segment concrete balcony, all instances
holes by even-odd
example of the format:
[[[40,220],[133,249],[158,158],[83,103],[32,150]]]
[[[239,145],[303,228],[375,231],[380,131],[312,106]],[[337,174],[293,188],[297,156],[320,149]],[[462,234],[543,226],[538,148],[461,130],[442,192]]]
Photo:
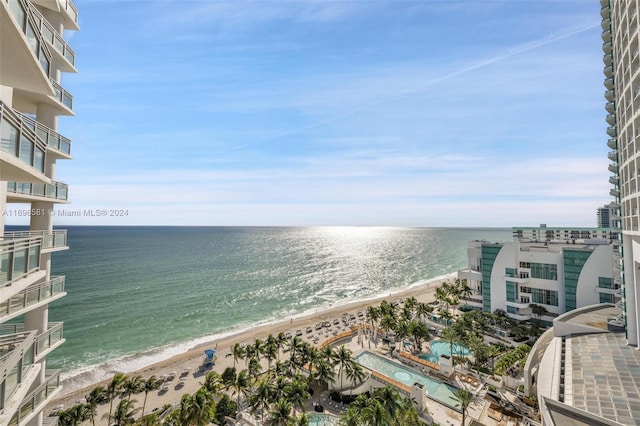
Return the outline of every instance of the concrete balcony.
[[[5,299],[0,299],[0,321],[7,321],[18,316],[22,315],[30,310],[48,304],[65,296],[66,292],[64,291],[65,277],[55,277],[51,280],[33,284],[25,289],[10,297]]]
[[[40,255],[42,251],[42,238],[35,237],[15,238],[5,236],[0,239],[0,292],[3,286],[11,286],[15,288],[15,284],[19,281],[31,277],[35,280],[41,279],[44,275],[40,270]],[[34,282],[29,282],[24,285],[29,285]]]
[[[8,420],[18,408],[23,399],[28,393],[33,384],[37,379],[38,374],[40,370],[40,365],[34,362],[35,353],[36,335],[35,331],[21,333],[0,335],[0,375],[3,379],[3,391],[0,397],[2,401],[3,408],[0,412],[0,424],[6,425]]]
[[[19,181],[33,183],[51,183],[50,179],[44,174],[44,168],[47,146],[25,122],[20,114],[0,102],[0,134],[1,138],[0,149],[0,181]]]
[[[607,101],[611,102],[615,101],[615,94],[614,90],[607,90],[605,93],[605,97]]]
[[[48,201],[54,203],[68,203],[68,187],[66,184],[58,182],[54,182],[50,184],[37,184],[27,183],[7,182],[7,202],[14,202]],[[46,211],[42,214],[48,214]]]
[[[600,13],[602,18],[605,19],[609,17],[611,12],[610,7],[609,5],[605,5],[607,6],[602,7]]]
[[[617,139],[615,138],[609,138],[607,142],[607,146],[612,149],[617,149]]]
[[[505,275],[504,277],[505,281],[509,281],[517,283],[526,283],[530,282],[530,276],[527,274],[521,274],[519,275],[513,276]]]
[[[618,171],[618,164],[616,163],[611,163],[613,164],[609,164],[608,169],[610,172],[615,173]]]
[[[35,119],[25,114],[20,114],[22,118],[23,124],[31,129],[41,141],[45,144],[48,149],[47,153],[55,156],[59,158],[71,159],[70,148],[71,140],[63,136],[51,129],[35,120]]]
[[[607,18],[602,20],[601,23],[601,28],[606,31],[611,29],[611,19],[607,17]]]
[[[610,53],[605,53],[605,54],[603,57],[603,61],[606,67],[607,66],[612,66],[613,62],[613,55]]]
[[[531,302],[530,301],[522,302],[517,302],[505,301],[505,302],[507,306],[511,306],[524,311],[519,311],[519,314],[529,314],[531,310],[530,307]],[[523,310],[529,309],[529,311],[524,312],[526,311]]]
[[[29,394],[22,399],[21,403],[7,424],[13,426],[26,425],[47,406],[62,389],[60,381],[60,370],[47,370],[45,373],[45,382]]]
[[[619,177],[616,173],[615,175],[609,177],[609,183],[613,184],[614,185],[619,185]]]
[[[76,72],[75,65],[75,53],[63,38],[35,7],[29,7],[30,10],[44,40],[48,43],[51,52],[57,54],[58,62],[61,66],[61,71],[68,72]]]
[[[602,40],[606,42],[611,40],[611,33],[610,29],[608,29],[602,31],[601,36]]]
[[[48,81],[51,67],[52,55],[42,36],[25,0],[0,0],[0,39],[2,43],[3,55],[12,59],[0,61],[0,85],[5,85],[19,89],[47,95],[52,95],[53,91]]]
[[[612,137],[616,137],[617,135],[617,130],[615,126],[609,126],[607,129],[607,134]]]
[[[612,114],[615,113],[615,102],[608,102],[605,106],[606,109],[608,113]]]
[[[613,150],[608,152],[608,158],[612,161],[617,161],[618,156],[618,152],[617,150]]]
[[[616,114],[614,113],[606,115],[606,119],[607,123],[611,125],[615,125],[616,121]]]
[[[55,229],[57,230],[24,231],[5,232],[4,237],[6,239],[26,239],[37,238],[41,240],[41,252],[45,253],[64,250],[68,250],[67,241],[67,230],[61,230]]]
[[[74,3],[70,0],[56,0],[60,6],[60,10],[64,12],[63,16],[66,18],[64,24],[65,29],[79,30],[78,21],[78,10]]]
[[[612,50],[612,42],[610,41],[605,41],[602,45],[602,49],[606,54],[610,54]]]

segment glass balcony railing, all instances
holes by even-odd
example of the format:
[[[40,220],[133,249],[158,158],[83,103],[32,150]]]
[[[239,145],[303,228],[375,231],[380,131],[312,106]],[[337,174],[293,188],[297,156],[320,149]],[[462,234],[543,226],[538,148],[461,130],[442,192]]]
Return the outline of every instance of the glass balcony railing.
[[[56,150],[70,156],[70,150],[71,140],[59,134],[53,130],[37,121],[33,118],[25,114],[20,114],[21,117],[24,124],[32,130],[48,147]]]
[[[51,184],[39,184],[27,183],[7,182],[7,190],[9,193],[22,194],[47,198],[52,200],[63,201],[68,201],[68,185],[58,182],[54,182]]]
[[[36,348],[36,356],[40,355],[47,350],[52,347],[57,343],[63,340],[63,322],[50,322],[47,331],[38,336],[37,335]]]
[[[62,9],[66,11],[73,22],[77,24],[78,20],[78,10],[74,3],[70,0],[62,0],[61,5]]]
[[[39,172],[44,173],[45,156],[46,146],[36,135],[36,133],[25,123],[20,114],[0,102],[0,150],[8,153],[34,168]]]
[[[54,88],[56,100],[65,105],[68,109],[73,110],[73,99],[72,95],[68,92],[58,83],[52,78],[50,78],[50,82]]]
[[[52,45],[54,49],[60,53],[72,66],[75,66],[75,52],[70,48],[65,40],[43,16],[37,9],[30,7],[29,9],[33,14],[34,20],[38,26],[43,37],[47,41]]]
[[[0,319],[7,316],[17,314],[30,307],[58,296],[64,294],[65,276],[55,277],[51,280],[40,283],[33,284],[26,289],[7,299],[0,301]]]
[[[67,244],[67,230],[40,230],[38,231],[19,231],[7,232],[3,235],[5,239],[23,239],[40,238],[42,250],[45,250],[59,248],[66,248]]]
[[[40,270],[40,256],[42,244],[42,238],[35,237],[19,238],[6,237],[0,239],[0,286],[4,286],[9,285],[18,280]]]
[[[16,412],[8,423],[8,426],[17,426],[23,422],[29,416],[33,413],[41,410],[41,409],[55,391],[60,388],[60,370],[47,370],[45,374],[45,382],[34,391],[25,397]]]
[[[6,3],[14,18],[25,35],[32,51],[38,60],[46,76],[49,77],[52,57],[51,53],[44,42],[37,23],[33,17],[27,4],[24,0],[0,0]]]

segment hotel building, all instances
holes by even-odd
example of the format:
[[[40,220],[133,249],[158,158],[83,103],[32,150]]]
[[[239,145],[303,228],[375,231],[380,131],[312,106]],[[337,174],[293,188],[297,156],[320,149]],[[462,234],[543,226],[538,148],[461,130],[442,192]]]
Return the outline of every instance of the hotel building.
[[[640,28],[638,0],[601,0],[602,36],[603,41],[607,130],[612,188],[610,192],[615,201],[609,205],[611,225],[619,230],[621,235],[620,244],[614,244],[614,284],[622,286],[621,303],[589,306],[569,312],[554,319],[552,328],[546,331],[532,348],[525,367],[525,394],[537,396],[543,425],[636,425],[640,416],[640,327],[638,315],[640,304],[640,191],[640,75]]]
[[[461,302],[467,306],[487,312],[493,312],[498,309],[505,311],[509,317],[521,321],[535,319],[551,324],[554,318],[568,311],[597,303],[614,303],[620,299],[620,287],[614,280],[612,260],[614,244],[610,240],[616,234],[609,229],[593,228],[550,228],[543,225],[536,228],[513,228],[514,240],[510,242],[492,243],[481,241],[471,241],[468,246],[468,268],[458,272],[458,278],[467,280],[467,285],[474,294]],[[545,308],[546,314],[534,314],[531,303]]]
[[[64,342],[62,323],[48,321],[48,307],[50,303],[64,296],[64,277],[51,275],[51,253],[67,249],[66,231],[53,229],[51,212],[56,204],[67,202],[67,185],[56,180],[57,160],[70,159],[70,140],[58,132],[58,116],[73,116],[73,98],[62,86],[62,73],[75,72],[75,53],[63,38],[64,30],[78,30],[78,12],[71,0],[0,0],[0,425],[36,425],[57,423],[57,417],[44,417],[43,408],[61,390],[58,373],[47,368],[46,356]],[[5,225],[11,216],[29,220],[29,230],[8,232]]]

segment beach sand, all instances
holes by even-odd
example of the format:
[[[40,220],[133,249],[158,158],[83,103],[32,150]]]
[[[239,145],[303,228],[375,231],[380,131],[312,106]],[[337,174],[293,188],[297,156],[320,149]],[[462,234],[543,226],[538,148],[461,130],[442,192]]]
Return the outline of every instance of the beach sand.
[[[291,332],[295,335],[296,330],[303,330],[302,340],[313,343],[306,337],[316,333],[315,326],[318,322],[331,321],[335,318],[341,319],[344,313],[357,314],[360,310],[364,313],[368,305],[378,305],[383,300],[392,301],[414,297],[421,302],[430,302],[434,300],[434,292],[443,282],[455,280],[457,274],[453,273],[441,278],[428,281],[388,295],[354,302],[328,309],[319,309],[302,317],[297,317],[259,326],[200,345],[171,358],[145,367],[137,371],[124,373],[130,377],[140,375],[144,379],[153,375],[157,377],[175,372],[177,377],[169,384],[169,390],[165,392],[158,391],[148,392],[145,414],[166,404],[177,404],[184,393],[192,394],[198,390],[204,380],[204,375],[200,370],[203,360],[204,349],[209,348],[217,349],[217,360],[213,370],[220,372],[234,364],[233,357],[229,356],[232,346],[237,343],[249,343],[258,338],[265,340],[269,334],[277,335],[281,332]],[[79,389],[75,389],[66,384],[60,396],[45,409],[45,416],[51,412],[52,408],[61,405],[66,409],[76,404],[94,388],[99,385],[105,387],[111,379]],[[109,404],[98,406],[97,424],[103,424],[102,416],[109,411]],[[137,402],[136,407],[143,407],[144,393],[132,396]],[[180,374],[186,373],[186,369],[190,370],[184,379],[184,386],[176,388]],[[239,360],[238,369],[245,368],[244,360]],[[308,334],[304,331],[309,326],[315,330]],[[266,369],[266,361],[262,360],[261,365]],[[118,402],[117,398],[113,403],[114,408]],[[326,339],[333,337],[331,333]],[[323,343],[322,338],[317,344]]]

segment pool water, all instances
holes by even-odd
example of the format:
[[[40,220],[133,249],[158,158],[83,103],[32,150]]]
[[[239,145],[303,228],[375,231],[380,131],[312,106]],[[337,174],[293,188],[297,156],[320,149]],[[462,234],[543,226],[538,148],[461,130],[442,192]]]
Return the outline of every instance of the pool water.
[[[422,354],[418,357],[431,362],[438,363],[440,355],[451,355],[451,348],[450,343],[443,340],[437,340],[430,343],[431,353],[427,354]],[[470,349],[458,343],[453,343],[453,354],[457,356],[470,356],[474,353]]]
[[[309,416],[309,426],[333,426],[338,425],[338,419],[333,416],[325,414],[313,414]]]
[[[355,360],[364,367],[377,372],[389,378],[402,383],[410,387],[416,382],[422,384],[426,390],[429,397],[441,403],[450,407],[455,408],[458,404],[454,397],[454,393],[457,389],[454,387],[441,382],[419,373],[409,368],[368,351],[364,351],[355,356]]]

